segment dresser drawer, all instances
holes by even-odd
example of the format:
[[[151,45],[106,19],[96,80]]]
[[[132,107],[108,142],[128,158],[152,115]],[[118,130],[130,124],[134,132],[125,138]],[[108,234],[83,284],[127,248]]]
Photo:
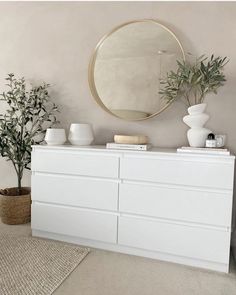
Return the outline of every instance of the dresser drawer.
[[[37,201],[54,203],[67,205],[74,206],[86,207],[91,208],[109,210],[114,210],[114,211],[118,209],[118,181],[106,180],[101,179],[83,178],[75,176],[58,175],[42,174],[37,174],[32,176],[31,183],[32,181],[32,200]]]
[[[181,158],[177,158],[170,159],[170,157],[157,158],[147,157],[126,156],[121,159],[120,173],[120,177],[124,179],[146,181],[156,182],[170,184],[175,184],[193,186],[197,186],[217,188],[232,189],[233,185],[234,163],[233,161],[215,160],[202,161],[197,158],[192,162],[191,159]]]
[[[119,169],[119,158],[115,156],[99,154],[88,154],[80,152],[75,152],[67,151],[69,152],[51,151],[36,151],[32,153],[32,165],[31,167],[32,171],[69,174],[88,176],[106,177],[111,178],[117,178]]]
[[[232,193],[225,193],[197,190],[192,190],[187,188],[169,187],[147,184],[142,184],[124,183],[120,185],[120,211],[123,212],[169,219],[187,221],[214,225],[231,227],[232,195]]]
[[[107,214],[98,212],[92,212],[88,210],[83,210],[75,208],[62,206],[44,204],[36,203],[32,203],[32,219],[31,224],[33,230],[37,230],[71,236],[78,237],[112,243],[116,243],[117,237],[117,216],[111,214]]]
[[[217,262],[220,263],[228,263],[229,259],[230,239],[230,232],[201,227],[187,226],[176,224],[160,222],[145,219],[128,217],[120,217],[119,220],[118,243],[122,245],[148,250],[162,252],[169,254],[178,255],[185,257],[198,259]]]

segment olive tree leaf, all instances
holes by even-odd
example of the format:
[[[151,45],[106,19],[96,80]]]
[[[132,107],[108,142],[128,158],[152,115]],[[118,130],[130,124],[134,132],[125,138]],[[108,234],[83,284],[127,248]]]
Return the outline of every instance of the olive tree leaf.
[[[201,57],[196,58],[195,62],[191,64],[185,61],[177,61],[177,70],[168,72],[166,78],[160,82],[162,86],[159,92],[161,99],[165,99],[169,102],[179,98],[188,106],[196,104],[202,103],[206,95],[211,92],[217,93],[217,89],[221,86],[223,86],[226,80],[224,73],[223,74],[224,67],[229,61],[226,57],[222,58],[220,57],[216,57],[212,54],[210,58],[209,58],[204,55],[199,56]]]

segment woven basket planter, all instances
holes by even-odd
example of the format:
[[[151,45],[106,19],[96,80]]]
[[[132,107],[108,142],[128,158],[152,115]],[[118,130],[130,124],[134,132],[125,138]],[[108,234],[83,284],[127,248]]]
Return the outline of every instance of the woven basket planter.
[[[31,218],[31,201],[30,188],[22,188],[22,194],[17,196],[16,191],[17,193],[17,188],[9,188],[0,191],[0,198],[1,204],[0,206],[1,210],[0,214],[2,222],[5,224],[14,225],[18,224],[22,224],[30,222]]]

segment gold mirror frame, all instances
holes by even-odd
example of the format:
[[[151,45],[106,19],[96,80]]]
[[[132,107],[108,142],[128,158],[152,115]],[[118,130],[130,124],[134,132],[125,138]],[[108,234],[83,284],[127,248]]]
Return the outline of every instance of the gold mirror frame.
[[[96,46],[89,63],[88,72],[88,80],[90,88],[90,90],[95,100],[101,108],[107,112],[108,113],[120,119],[127,121],[141,121],[149,119],[161,113],[162,112],[174,102],[172,101],[166,104],[167,105],[157,112],[149,116],[144,118],[134,119],[130,119],[122,118],[118,116],[109,110],[103,103],[97,91],[94,79],[94,72],[95,64],[98,53],[99,50],[103,43],[108,37],[121,28],[130,24],[141,22],[150,22],[155,24],[161,27],[171,34],[177,42],[181,50],[183,58],[183,60],[185,60],[185,56],[184,51],[182,45],[174,33],[164,25],[153,19],[140,19],[142,20],[137,20],[126,22],[116,27],[111,31],[107,34],[102,37]]]

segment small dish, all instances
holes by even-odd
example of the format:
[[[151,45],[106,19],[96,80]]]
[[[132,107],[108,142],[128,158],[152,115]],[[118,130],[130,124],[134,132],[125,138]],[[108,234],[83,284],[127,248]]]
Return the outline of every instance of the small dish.
[[[115,135],[114,137],[114,141],[115,143],[124,144],[147,144],[148,142],[148,137],[144,135]]]

